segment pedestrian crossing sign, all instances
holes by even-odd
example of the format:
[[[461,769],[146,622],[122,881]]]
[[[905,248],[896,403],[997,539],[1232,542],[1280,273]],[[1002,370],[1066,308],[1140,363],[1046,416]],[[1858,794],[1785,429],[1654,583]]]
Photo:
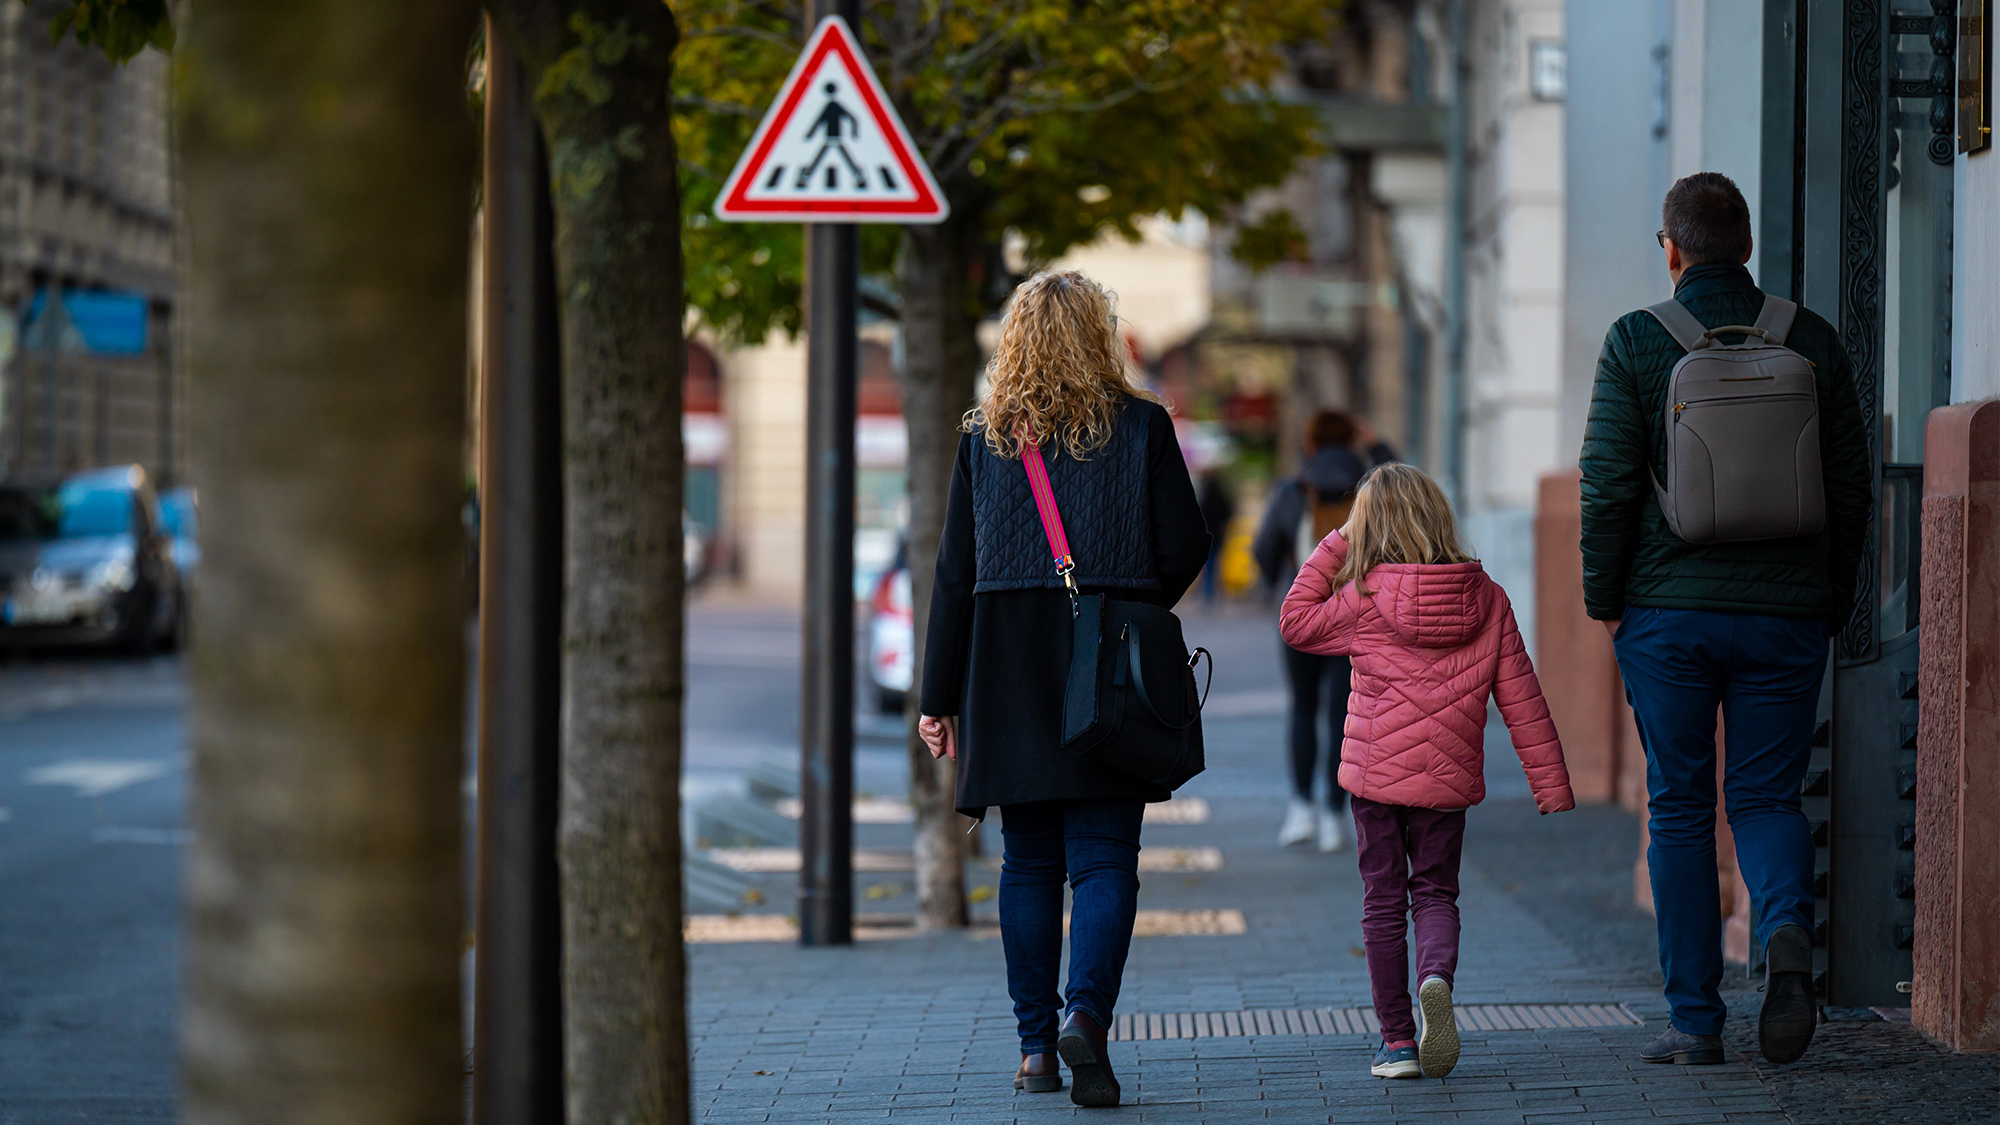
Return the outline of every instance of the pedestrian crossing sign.
[[[867,62],[853,33],[842,18],[830,15],[819,23],[722,190],[714,211],[724,221],[838,223],[937,223],[948,216],[948,204]]]

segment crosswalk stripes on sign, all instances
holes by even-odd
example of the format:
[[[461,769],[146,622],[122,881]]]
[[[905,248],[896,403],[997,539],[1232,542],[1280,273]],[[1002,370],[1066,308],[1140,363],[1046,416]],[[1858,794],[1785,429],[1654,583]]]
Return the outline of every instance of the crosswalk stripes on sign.
[[[714,210],[725,221],[926,223],[942,221],[948,214],[947,202],[887,98],[846,22],[832,15],[820,22],[726,183]]]

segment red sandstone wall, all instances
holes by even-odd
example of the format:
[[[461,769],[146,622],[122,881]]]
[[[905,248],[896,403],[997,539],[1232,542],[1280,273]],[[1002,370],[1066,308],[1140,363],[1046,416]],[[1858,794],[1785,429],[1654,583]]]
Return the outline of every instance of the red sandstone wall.
[[[1600,623],[1588,619],[1582,601],[1582,561],[1580,553],[1580,473],[1572,470],[1542,477],[1535,523],[1536,555],[1536,667],[1551,714],[1563,742],[1572,787],[1579,801],[1603,803],[1621,799],[1619,739],[1624,704],[1610,638]],[[1643,771],[1639,790],[1643,801]]]
[[[2000,1052],[2000,911],[1993,908],[1993,891],[2000,878],[2000,716],[2000,399],[1944,407],[1932,412],[1927,423],[1922,532],[1922,611],[1920,640],[1916,894],[1912,1015],[1917,1027],[1958,1051]]]
[[[1634,869],[1634,902],[1651,913],[1653,906],[1647,864],[1645,753],[1618,673],[1611,639],[1601,623],[1588,619],[1582,600],[1582,561],[1580,551],[1580,472],[1574,469],[1546,475],[1540,479],[1536,520],[1536,667],[1551,714],[1562,740],[1574,792],[1580,802],[1615,803],[1642,818]],[[1736,864],[1732,836],[1718,804],[1718,891],[1725,920],[1724,949],[1728,960],[1747,962],[1750,941],[1748,893]],[[1718,793],[1721,766],[1718,753]]]

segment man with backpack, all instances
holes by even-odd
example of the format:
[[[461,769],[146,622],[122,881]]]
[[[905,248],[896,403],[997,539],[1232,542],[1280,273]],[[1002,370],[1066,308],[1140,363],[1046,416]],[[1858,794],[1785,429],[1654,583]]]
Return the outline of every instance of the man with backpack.
[[[1753,250],[1748,206],[1734,182],[1714,172],[1678,180],[1665,196],[1661,241],[1675,299],[1621,318],[1610,328],[1598,364],[1581,456],[1584,589],[1587,612],[1608,627],[1648,760],[1650,873],[1671,1026],[1640,1053],[1648,1063],[1720,1063],[1725,1010],[1718,989],[1723,970],[1715,840],[1717,708],[1725,736],[1723,796],[1766,965],[1758,1044],[1764,1057],[1779,1064],[1799,1059],[1812,1039],[1818,1008],[1812,985],[1813,843],[1799,800],[1832,635],[1848,621],[1871,502],[1871,456],[1850,364],[1834,327],[1810,311],[1760,293],[1745,267]]]

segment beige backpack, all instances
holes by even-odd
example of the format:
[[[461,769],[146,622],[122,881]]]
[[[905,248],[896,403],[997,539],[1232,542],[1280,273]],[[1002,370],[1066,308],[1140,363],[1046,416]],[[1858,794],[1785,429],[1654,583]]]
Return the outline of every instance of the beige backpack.
[[[1647,309],[1688,353],[1670,372],[1664,419],[1666,480],[1653,479],[1658,502],[1673,533],[1691,544],[1712,544],[1794,537],[1819,533],[1825,522],[1824,483],[1820,455],[1816,376],[1810,360],[1783,345],[1799,306],[1768,294],[1755,325],[1706,328],[1676,299]],[[1743,335],[1741,344],[1722,344],[1718,336]]]

